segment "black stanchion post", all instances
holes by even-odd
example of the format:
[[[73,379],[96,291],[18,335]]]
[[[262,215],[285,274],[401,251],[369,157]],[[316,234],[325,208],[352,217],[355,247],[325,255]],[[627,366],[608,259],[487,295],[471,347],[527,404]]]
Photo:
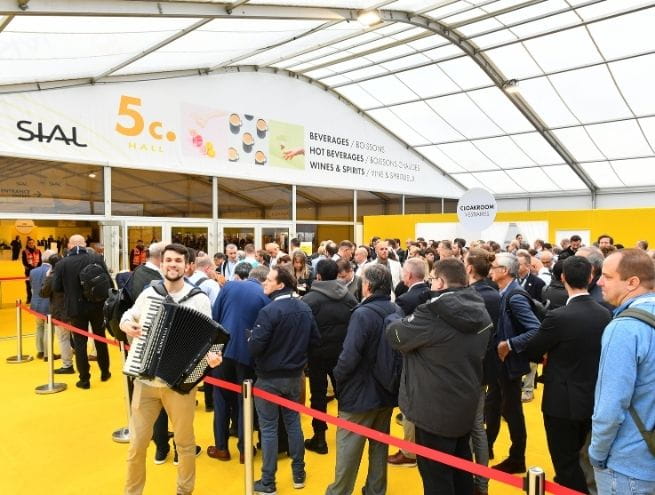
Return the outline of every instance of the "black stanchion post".
[[[16,317],[17,339],[17,355],[9,357],[6,360],[7,363],[12,364],[17,364],[32,361],[34,356],[22,354],[22,320],[21,305],[21,301],[19,298],[16,302]]]
[[[48,358],[48,383],[35,388],[35,393],[40,394],[51,394],[60,392],[66,390],[67,386],[65,383],[54,383],[54,366],[53,351],[52,318],[49,313],[46,318],[46,342]]]
[[[129,427],[125,426],[116,430],[112,433],[112,440],[118,443],[129,443],[130,439],[129,432]],[[129,387],[128,380],[130,379],[127,375],[123,374],[126,412],[128,425],[129,425],[131,411],[130,408]],[[122,364],[123,369],[125,365],[125,345],[123,341],[119,342]]]
[[[254,382],[250,379],[243,381],[242,388],[243,412],[243,419],[244,423],[243,427],[244,437],[243,441],[244,463],[244,491],[245,495],[252,495],[254,488],[253,451],[254,410],[253,393],[252,387]]]
[[[528,471],[525,479],[524,480],[524,488],[525,492],[529,495],[545,495],[545,473],[543,469],[539,467],[531,467]]]

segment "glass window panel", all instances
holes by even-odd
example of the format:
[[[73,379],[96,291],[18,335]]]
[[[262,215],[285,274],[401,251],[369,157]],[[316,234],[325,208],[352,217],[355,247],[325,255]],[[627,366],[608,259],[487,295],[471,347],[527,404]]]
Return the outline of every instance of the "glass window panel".
[[[312,71],[306,72],[305,74],[306,76],[316,80],[320,79],[334,75],[334,71],[330,69],[326,68],[323,68]]]
[[[519,82],[521,94],[540,117],[545,122],[548,127],[557,127],[575,125],[580,123],[566,106],[549,81],[547,77],[543,77]]]
[[[354,199],[352,190],[302,186],[296,186],[296,210],[297,220],[348,221],[353,222],[353,205]]]
[[[400,58],[379,64],[386,69],[390,71],[394,71],[423,64],[424,65],[431,62],[430,59],[423,54],[416,54],[408,56],[404,56]],[[401,74],[397,74],[398,76]]]
[[[0,211],[20,213],[46,213],[100,215],[104,215],[104,181],[103,168],[96,165],[83,165],[52,161],[46,161],[0,156]]]
[[[464,52],[458,47],[452,44],[448,44],[425,52],[425,55],[432,60],[440,60],[464,54]]]
[[[349,47],[346,51],[347,53],[356,54],[374,50],[380,50],[384,47],[393,43],[394,41],[393,39],[385,37],[385,38],[376,39],[368,43],[356,46]]]
[[[537,163],[541,165],[558,164],[564,163],[563,159],[541,135],[536,132],[532,133],[513,135],[512,137],[515,143]]]
[[[210,218],[212,214],[212,181],[210,177],[156,171],[116,168],[112,168],[111,194],[112,208],[112,215],[167,217],[189,217]]]
[[[405,196],[405,214],[417,214],[442,213],[442,205],[441,198],[434,198],[415,196]]]
[[[640,7],[647,3],[643,0],[607,0],[585,7],[581,7],[576,10],[582,19],[586,21],[626,11],[636,7]],[[573,5],[587,2],[579,0],[571,1]]]
[[[331,47],[339,51],[345,50],[358,45],[370,42],[371,41],[380,39],[382,35],[379,33],[380,29],[376,30],[370,31],[358,36],[332,44]]]
[[[201,28],[182,37],[129,65],[117,73],[126,74],[212,66],[258,49],[293,37],[312,29],[321,24],[317,21],[277,20],[273,24],[269,20],[257,19],[215,19]]]
[[[469,189],[479,187],[489,189],[486,185],[482,184],[479,180],[475,178],[473,174],[469,173],[464,173],[460,174],[453,174],[453,179],[459,182],[464,186]]]
[[[502,130],[479,109],[467,95],[463,94],[458,94],[435,99],[431,100],[427,102],[443,119],[468,138],[487,137],[502,134]]]
[[[417,95],[398,79],[394,76],[386,76],[363,82],[360,85],[362,89],[373,95],[384,104],[388,105],[405,101],[416,99]]]
[[[584,123],[596,122],[606,120],[623,118],[632,116],[617,89],[607,67],[603,65],[553,75],[549,78],[561,96],[576,117]]]
[[[563,0],[550,0],[546,2],[541,2],[536,4],[511,11],[497,16],[497,19],[501,22],[506,25],[532,19],[539,16],[553,12],[568,9],[571,7]]]
[[[428,142],[434,143],[459,140],[464,137],[436,114],[433,109],[424,102],[416,102],[412,103],[393,107],[393,111],[409,125],[427,139]]]
[[[457,164],[449,157],[440,150],[439,150],[438,146],[427,146],[423,147],[417,147],[416,150],[417,151],[424,156],[442,170],[449,173],[465,172],[464,168]]]
[[[613,59],[645,52],[655,50],[655,33],[652,28],[655,23],[655,8],[652,8],[590,24],[588,27],[603,55],[608,59]]]
[[[484,49],[512,42],[518,39],[516,35],[512,33],[510,29],[504,29],[487,34],[478,36],[473,38],[472,40],[480,49]]]
[[[443,72],[438,66],[434,65],[428,66],[402,72],[397,74],[397,77],[406,84],[416,93],[423,98],[459,91],[458,86],[447,76]]]
[[[379,65],[375,65],[373,66],[367,67],[355,70],[347,73],[346,76],[351,79],[355,80],[373,77],[381,75],[386,73],[386,69]]]
[[[574,190],[587,189],[586,185],[568,165],[562,165],[560,166],[554,166],[543,168],[544,171],[553,182],[560,188],[564,190]]]
[[[474,175],[479,182],[486,188],[497,194],[502,194],[521,193],[526,191],[514,181],[512,179],[505,171],[498,171],[496,172],[485,172],[475,173]]]
[[[510,137],[505,136],[496,138],[479,140],[474,141],[475,146],[483,153],[502,168],[530,167],[536,164],[514,143]]]
[[[626,99],[632,110],[638,115],[646,115],[655,113],[655,81],[655,54],[634,58],[610,64],[610,69],[623,95]]]
[[[416,50],[425,50],[430,48],[434,48],[447,45],[448,43],[439,35],[434,34],[430,36],[406,43],[411,47]]]
[[[342,84],[347,84],[353,81],[352,80],[352,79],[344,75],[337,75],[322,79],[322,82],[328,86],[332,87],[335,86]]]
[[[599,62],[603,60],[584,27],[580,27],[559,32],[554,34],[525,41],[524,44],[541,68],[547,73]],[[562,56],[563,52],[567,56]]]
[[[504,25],[494,18],[489,18],[473,23],[464,25],[458,28],[458,31],[462,33],[465,37],[471,37],[475,35],[500,28],[504,27]]]
[[[521,79],[536,75],[541,75],[543,72],[526,49],[521,43],[517,43],[491,50],[486,53],[500,70],[507,80],[512,78]]]
[[[329,66],[329,67],[333,72],[337,73],[349,71],[361,68],[372,64],[372,61],[365,57],[358,57],[353,59],[348,60]]]
[[[382,193],[363,191],[357,191],[357,221],[362,222],[364,216],[377,215],[383,215],[402,214],[402,195],[398,194]]]
[[[606,159],[597,146],[589,136],[584,127],[580,126],[575,127],[560,129],[553,131],[556,137],[573,156],[575,160],[579,162],[586,161],[597,161]]]
[[[616,174],[609,162],[594,162],[590,163],[586,163],[580,164],[585,172],[591,179],[598,188],[609,188],[624,187],[625,185]]]
[[[420,27],[414,27],[409,29],[403,30],[395,34],[389,35],[390,40],[391,39],[400,41],[409,39],[410,38],[417,37],[421,36],[430,37],[432,31],[429,31]]]
[[[469,56],[456,59],[440,63],[439,66],[451,79],[463,89],[470,89],[482,87],[492,84],[492,81]]]
[[[341,94],[359,108],[364,109],[373,107],[377,107],[382,105],[381,101],[373,97],[370,93],[366,91],[358,84],[352,85],[336,88],[336,91]]]
[[[636,121],[632,120],[588,126],[586,128],[592,138],[606,158],[613,159],[622,158],[639,157],[653,154],[652,150],[645,139]]]
[[[442,19],[448,16],[453,15],[457,13],[463,9],[470,7],[473,3],[466,1],[458,1],[454,2],[450,2],[443,6],[430,11],[426,13],[426,16],[431,17],[437,19]]]
[[[374,62],[379,62],[390,59],[414,53],[414,50],[410,47],[406,45],[401,45],[394,47],[368,54],[367,54],[366,58]]]
[[[297,224],[296,231],[297,238],[302,242],[312,242],[312,251],[316,252],[321,241],[332,240],[338,243],[342,240],[354,240],[354,227],[350,225],[311,224]]]
[[[0,83],[14,83],[96,76],[193,24],[194,19],[107,18],[94,17],[92,23],[85,17],[16,16],[0,35],[0,51],[2,58],[0,69]]]
[[[544,172],[541,168],[525,168],[523,169],[515,169],[508,172],[515,181],[523,187],[526,191],[531,192],[554,191],[559,189]]]
[[[440,145],[437,148],[448,155],[452,160],[463,168],[468,171],[472,171],[496,169],[499,167],[479,150],[470,142],[459,142]]]
[[[402,140],[410,145],[415,145],[426,144],[431,141],[411,127],[390,109],[385,108],[367,112],[369,115],[383,126]]]
[[[507,133],[517,133],[535,130],[533,126],[509,100],[505,94],[495,86],[490,88],[469,92],[468,95],[482,110],[487,115],[491,117],[495,123]]]
[[[479,8],[475,8],[468,10],[455,14],[444,19],[444,22],[448,24],[454,24],[470,20],[475,18],[486,14],[486,12]]]
[[[572,12],[566,12],[564,13],[540,19],[524,24],[512,27],[512,31],[521,39],[523,39],[531,36],[556,30],[565,27],[578,25],[581,21],[576,14]]]
[[[218,215],[220,219],[270,219],[291,220],[292,187],[290,185],[228,178],[218,178]]]
[[[638,121],[645,134],[648,141],[651,147],[655,148],[655,117],[650,117],[648,118],[638,119]]]
[[[628,160],[614,161],[610,162],[616,173],[626,186],[631,187],[635,187],[647,185],[655,185],[655,158],[641,158]]]
[[[385,25],[384,25],[375,29],[375,34],[382,36],[391,36],[403,32],[410,31],[413,29],[412,27],[402,23],[390,23]]]

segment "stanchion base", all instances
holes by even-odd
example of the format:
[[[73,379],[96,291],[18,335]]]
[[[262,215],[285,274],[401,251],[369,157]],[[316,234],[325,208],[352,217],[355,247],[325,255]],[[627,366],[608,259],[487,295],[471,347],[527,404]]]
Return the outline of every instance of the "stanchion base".
[[[39,386],[35,388],[35,394],[52,394],[57,393],[63,391],[67,389],[67,384],[63,383],[53,383],[52,386],[50,384],[46,384]]]
[[[15,356],[7,357],[6,362],[10,364],[18,364],[31,361],[35,358],[34,357],[30,355],[23,355],[19,356],[17,355]]]
[[[118,443],[129,443],[130,439],[129,427],[122,427],[112,433],[112,440]]]

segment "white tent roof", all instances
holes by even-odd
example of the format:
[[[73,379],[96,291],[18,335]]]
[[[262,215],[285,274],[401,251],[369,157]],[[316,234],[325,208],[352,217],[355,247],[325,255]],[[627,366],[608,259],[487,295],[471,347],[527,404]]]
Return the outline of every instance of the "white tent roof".
[[[655,1],[621,0],[245,0],[232,4],[211,2],[127,0],[0,0],[0,93],[228,71],[274,71],[325,87],[373,119],[465,187],[482,186],[499,195],[653,189],[655,178]],[[378,9],[383,22],[368,28],[356,21],[361,9]],[[515,79],[520,92],[506,91]]]

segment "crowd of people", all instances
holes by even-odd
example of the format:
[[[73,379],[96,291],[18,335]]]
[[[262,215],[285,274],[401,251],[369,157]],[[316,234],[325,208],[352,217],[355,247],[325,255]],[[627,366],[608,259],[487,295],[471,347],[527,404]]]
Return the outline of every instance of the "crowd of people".
[[[332,395],[336,396],[339,417],[388,434],[396,405],[406,440],[486,465],[498,455],[494,468],[509,473],[524,473],[528,438],[522,403],[533,400],[535,383],[543,382],[542,414],[556,482],[586,494],[655,493],[655,451],[646,434],[655,422],[655,262],[645,240],[632,249],[617,245],[609,234],[600,236],[594,245],[584,247],[578,235],[554,245],[538,239],[528,244],[520,234],[504,247],[493,241],[408,239],[404,250],[397,239],[373,238],[370,245],[325,241],[309,256],[293,238],[286,254],[273,242],[258,251],[253,244],[231,245],[212,256],[176,243],[141,246],[132,270],[116,279],[128,291],[133,305],[121,318],[120,327],[131,339],[139,336],[154,284],[162,284],[174,300],[209,315],[231,333],[223,353],[207,355],[212,376],[237,383],[253,377],[258,388],[296,402],[305,402],[306,379],[312,408],[325,412]],[[193,435],[194,394],[186,397],[154,380],[138,378],[133,383],[126,495],[143,493],[147,444],[152,439],[156,443],[155,464],[164,463],[169,455],[169,421],[172,426],[174,460],[178,465],[177,494],[193,493],[196,456],[202,452]],[[323,455],[336,448],[335,480],[325,488],[311,488],[332,495],[353,493],[366,439],[338,427],[335,447],[327,443],[325,422],[313,419],[311,437],[304,439],[299,414],[255,397],[263,472],[255,484],[255,494],[276,494],[277,459],[280,451],[289,454],[294,489],[306,486],[305,450]],[[82,236],[70,236],[66,258],[43,252],[45,269],[31,271],[33,301],[49,300],[71,324],[103,336],[102,303],[86,301],[80,287],[80,272],[91,263],[106,269],[101,257],[89,251]],[[368,440],[368,470],[362,494],[385,494],[388,466],[418,467],[426,494],[480,495],[488,493],[488,480],[402,450],[389,455],[387,444]],[[244,444],[241,402],[234,393],[205,385],[205,407],[214,413],[214,444],[206,449],[208,457],[230,462],[229,436],[235,434],[241,463],[246,450],[258,447]],[[72,336],[80,389],[91,386],[85,336]],[[506,457],[493,450],[503,418],[507,424],[512,444]],[[106,345],[96,343],[101,381],[111,378]],[[60,373],[73,373],[70,336],[59,337],[70,342]],[[39,332],[36,345],[43,349],[43,335]]]

